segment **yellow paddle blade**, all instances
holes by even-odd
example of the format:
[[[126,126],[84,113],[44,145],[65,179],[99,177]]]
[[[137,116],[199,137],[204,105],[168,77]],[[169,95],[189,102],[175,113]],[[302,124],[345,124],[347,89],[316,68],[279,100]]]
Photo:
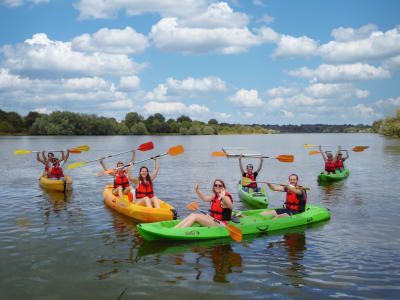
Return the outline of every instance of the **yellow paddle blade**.
[[[294,161],[294,156],[292,155],[278,155],[280,156],[276,157],[276,159],[282,162],[285,162],[290,163]]]
[[[178,155],[184,152],[184,149],[182,145],[178,145],[178,146],[173,147],[168,150],[168,154],[172,156]]]
[[[82,153],[82,151],[74,149],[69,149],[69,152],[72,154],[78,154]]]
[[[309,155],[320,154],[320,151],[314,150],[312,151],[311,152],[310,150]]]
[[[215,157],[227,157],[227,154],[224,152],[212,152],[212,156]]]
[[[242,230],[239,228],[231,224],[229,224],[225,226],[229,233],[230,237],[234,240],[238,242],[242,242]]]
[[[193,202],[189,204],[186,206],[189,210],[197,210],[199,206],[200,205],[196,202]]]
[[[75,163],[70,164],[67,166],[67,170],[68,168],[69,170],[86,164],[89,162],[77,162]]]
[[[250,185],[253,181],[249,178],[245,177],[242,177],[241,181],[241,185],[244,186]]]
[[[33,153],[29,150],[16,150],[14,153],[14,155],[20,155]]]
[[[304,149],[305,148],[309,148],[318,147],[317,145],[311,144],[303,144]]]
[[[89,151],[90,149],[91,148],[87,145],[83,145],[81,146],[76,147],[72,148],[75,150],[82,151]]]
[[[357,146],[353,148],[352,151],[357,152],[361,152],[370,147],[368,146]]]

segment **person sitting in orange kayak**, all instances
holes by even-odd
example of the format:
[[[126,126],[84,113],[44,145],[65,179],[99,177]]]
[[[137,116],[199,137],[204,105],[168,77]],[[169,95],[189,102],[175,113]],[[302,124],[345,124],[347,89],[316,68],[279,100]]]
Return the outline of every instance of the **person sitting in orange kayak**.
[[[232,212],[234,207],[232,198],[231,194],[226,191],[226,187],[224,182],[219,179],[215,179],[212,188],[212,193],[210,196],[206,196],[199,191],[199,182],[197,182],[195,186],[195,190],[201,200],[212,203],[209,211],[209,215],[196,213],[192,213],[175,226],[175,228],[181,228],[190,227],[196,222],[202,226],[207,227],[219,226],[223,226],[227,224],[231,220]]]
[[[349,154],[347,150],[343,150],[346,151],[346,157],[343,157],[341,147],[340,145],[339,148],[338,152],[336,156],[336,170],[339,170],[341,173],[344,169],[344,165],[343,163],[349,156]]]
[[[139,172],[139,177],[135,178],[131,176],[131,168],[128,168],[128,177],[130,181],[134,183],[136,187],[136,191],[135,196],[136,196],[136,200],[135,204],[139,205],[144,202],[148,208],[149,207],[160,208],[160,200],[154,194],[153,186],[153,182],[158,174],[159,166],[157,157],[154,157],[155,163],[155,167],[154,171],[153,171],[150,176],[148,168],[144,166],[140,167]]]
[[[319,150],[325,162],[324,174],[328,174],[333,173],[334,175],[336,168],[336,162],[331,152],[328,152],[324,153],[321,146],[319,146]]]
[[[278,209],[272,210],[266,210],[260,213],[262,215],[271,215],[275,218],[279,218],[294,215],[305,211],[305,207],[307,200],[307,193],[302,187],[298,185],[298,176],[295,174],[291,174],[289,177],[289,185],[281,183],[280,187],[276,187],[266,181],[263,182],[268,185],[268,186],[272,191],[286,192],[285,208]]]
[[[67,154],[68,155],[64,156],[64,151],[61,151],[62,155],[62,158],[60,159],[53,157],[51,161],[52,165],[51,169],[49,168],[47,172],[47,176],[51,179],[50,180],[65,180],[63,172],[62,167],[68,159],[69,157],[69,150],[67,150]]]
[[[133,197],[129,197],[129,193],[131,192],[133,188],[130,184],[127,176],[127,172],[123,169],[124,164],[122,161],[118,161],[120,162],[117,162],[117,168],[113,170],[109,174],[114,177],[114,186],[112,192],[112,193],[117,196],[121,199],[123,199],[123,195],[127,194],[130,199],[132,198],[132,202],[134,202]],[[105,171],[109,170],[105,165],[103,160],[106,158],[102,157],[99,161]],[[132,165],[135,158],[135,150],[132,150],[132,157],[130,163]]]
[[[251,179],[253,182],[248,185],[244,186],[244,190],[248,193],[250,187],[255,192],[259,192],[260,190],[257,185],[256,180],[256,178],[261,170],[263,162],[263,157],[260,157],[260,163],[256,171],[254,173],[253,170],[253,165],[249,163],[246,167],[246,171],[245,173],[242,164],[242,159],[243,155],[241,154],[240,153],[239,160],[239,165],[242,176],[242,177],[246,177]]]

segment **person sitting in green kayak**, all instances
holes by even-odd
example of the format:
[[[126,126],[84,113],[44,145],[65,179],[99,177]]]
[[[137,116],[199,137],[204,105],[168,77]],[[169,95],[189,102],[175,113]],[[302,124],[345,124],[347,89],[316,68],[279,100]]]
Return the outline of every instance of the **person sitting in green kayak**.
[[[338,152],[336,156],[336,170],[339,170],[341,173],[344,169],[344,165],[343,163],[349,156],[349,154],[347,150],[342,150],[345,151],[346,151],[346,157],[343,157],[341,147],[340,145],[339,148]]]
[[[242,163],[242,159],[243,155],[241,154],[240,153],[239,160],[239,165],[242,176],[242,177],[246,177],[251,179],[253,182],[248,185],[244,186],[244,190],[248,193],[249,192],[249,188],[252,188],[253,192],[259,192],[260,190],[257,185],[256,180],[256,178],[261,170],[263,162],[263,157],[260,157],[260,163],[256,171],[254,173],[253,170],[253,165],[249,163],[246,167],[246,172],[244,171]]]
[[[327,151],[326,153],[323,152],[321,146],[319,146],[319,150],[325,163],[324,174],[330,174],[330,173],[334,174],[336,169],[336,161],[334,158],[332,153]],[[336,156],[335,157],[336,159]]]
[[[268,186],[272,191],[286,192],[285,208],[278,209],[272,210],[266,210],[260,213],[262,215],[271,215],[276,218],[286,217],[300,213],[305,211],[305,207],[307,200],[307,194],[305,190],[301,186],[297,185],[298,181],[298,176],[295,174],[291,174],[289,177],[289,185],[281,183],[281,187],[276,187],[266,181],[263,182],[268,185]]]
[[[212,188],[212,193],[210,196],[206,196],[199,191],[199,182],[197,182],[195,186],[195,190],[201,200],[212,203],[209,211],[209,215],[206,214],[192,213],[173,228],[182,228],[191,227],[196,222],[202,226],[207,227],[219,226],[223,226],[227,224],[231,220],[232,212],[234,207],[232,198],[231,194],[226,191],[226,187],[224,182],[219,179],[215,179]]]

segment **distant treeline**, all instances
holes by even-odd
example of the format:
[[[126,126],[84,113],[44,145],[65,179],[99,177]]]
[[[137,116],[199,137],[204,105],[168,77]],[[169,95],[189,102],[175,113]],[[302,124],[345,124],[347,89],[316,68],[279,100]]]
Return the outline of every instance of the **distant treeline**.
[[[375,121],[372,125],[372,128],[373,132],[383,134],[381,135],[389,136],[400,137],[400,109],[396,109],[395,114],[395,116],[388,116],[384,119]]]
[[[37,112],[31,112],[25,116],[21,116],[15,112],[6,112],[0,109],[0,134],[17,135],[156,135],[160,134],[171,135],[189,135],[244,134],[293,133],[339,133],[372,132],[371,126],[361,124],[357,125],[346,124],[342,125],[311,124],[293,125],[257,125],[259,124],[248,125],[220,123],[215,119],[210,119],[207,123],[193,120],[190,117],[182,115],[176,119],[169,118],[167,121],[162,114],[157,113],[146,118],[135,112],[127,113],[124,119],[120,122],[113,118],[108,118],[91,114],[83,114],[65,111],[57,111],[50,114],[41,114]]]

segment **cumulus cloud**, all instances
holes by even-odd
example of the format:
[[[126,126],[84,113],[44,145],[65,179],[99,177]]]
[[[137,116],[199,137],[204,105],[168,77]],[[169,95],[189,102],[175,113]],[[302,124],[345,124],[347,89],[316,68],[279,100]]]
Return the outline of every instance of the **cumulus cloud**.
[[[233,115],[228,113],[222,112],[223,113],[219,112],[215,112],[214,115],[215,115],[217,119],[221,119],[225,120],[231,118],[232,116]]]
[[[354,64],[332,65],[327,64],[323,64],[319,66],[315,69],[310,69],[306,67],[303,67],[296,70],[288,71],[288,75],[309,79],[314,79],[320,81],[330,82],[341,81],[356,81],[367,80],[384,79],[392,77],[389,71],[381,67],[376,67],[368,64],[360,63],[356,63]]]
[[[388,107],[395,108],[400,108],[400,97],[396,97],[398,98],[389,98],[386,100],[378,100],[375,104],[377,107],[382,108]]]
[[[80,14],[80,19],[95,18],[114,18],[120,10],[124,10],[126,14],[130,16],[135,15],[139,15],[145,13],[156,13],[162,16],[185,16],[198,14],[200,10],[206,6],[206,0],[167,0],[169,1],[161,0],[132,0],[128,1],[124,0],[104,0],[100,1],[96,0],[81,0],[73,4],[74,8],[78,10]]]
[[[149,114],[159,113],[169,115],[182,114],[186,113],[187,114],[210,113],[208,107],[194,104],[187,106],[180,102],[164,102],[162,103],[158,102],[152,101],[146,104],[145,104],[143,108],[146,113]]]
[[[278,88],[273,88],[266,91],[265,94],[270,97],[291,96],[289,95],[292,95],[299,91],[298,90],[297,88],[287,87],[276,87]]]
[[[383,66],[385,68],[390,70],[394,70],[396,71],[400,70],[400,55],[393,57],[388,59],[384,61]]]
[[[361,115],[362,117],[367,118],[378,115],[374,110],[372,107],[367,106],[363,104],[359,104],[353,107],[352,108],[353,113],[357,115]]]
[[[329,84],[317,83],[309,86],[304,89],[305,93],[313,97],[318,98],[344,98],[342,99],[353,97],[361,98],[365,98],[369,96],[369,92],[364,90],[357,89],[354,85],[347,83],[333,84]]]
[[[101,52],[119,54],[130,54],[144,51],[149,45],[148,39],[142,34],[138,33],[132,28],[128,26],[124,30],[103,28],[92,35],[88,34],[84,34],[77,37],[72,40],[72,50],[84,52]]]
[[[245,107],[259,107],[264,105],[264,102],[260,99],[258,95],[258,91],[254,90],[250,90],[240,89],[240,90],[236,92],[233,96],[229,97],[228,100],[238,106]]]
[[[353,41],[368,38],[373,32],[378,30],[378,27],[374,24],[368,24],[357,29],[340,27],[332,30],[331,34],[335,39],[336,41],[341,42]]]
[[[285,98],[283,97],[278,97],[270,100],[266,103],[266,107],[271,110],[277,108],[287,106],[314,106],[318,104],[322,104],[328,100],[324,98],[313,97],[302,93],[301,94],[293,95],[295,96]]]
[[[126,91],[134,90],[138,88],[140,84],[140,80],[139,77],[135,76],[125,76],[127,77],[122,77],[120,78],[119,87],[122,90],[128,90]]]
[[[47,3],[51,1],[49,0],[2,0],[0,3],[1,4],[7,7],[16,7],[21,6],[25,4],[31,3],[35,5],[42,3]]]
[[[315,55],[316,51],[318,47],[318,43],[311,39],[305,36],[299,37],[294,37],[285,35],[281,35],[277,43],[277,47],[272,55],[273,57],[282,58],[290,58],[300,56],[306,56]]]
[[[15,73],[34,78],[75,77],[86,76],[113,75],[137,74],[144,66],[134,62],[128,56],[121,54],[96,53],[90,54],[74,51],[71,46],[71,42],[51,41],[45,33],[35,34],[31,39],[25,40],[24,44],[19,44],[14,47],[10,45],[3,47],[4,66]]]
[[[294,114],[292,112],[285,110],[282,109],[281,112],[283,112],[285,116],[286,117],[290,118],[294,118]]]

